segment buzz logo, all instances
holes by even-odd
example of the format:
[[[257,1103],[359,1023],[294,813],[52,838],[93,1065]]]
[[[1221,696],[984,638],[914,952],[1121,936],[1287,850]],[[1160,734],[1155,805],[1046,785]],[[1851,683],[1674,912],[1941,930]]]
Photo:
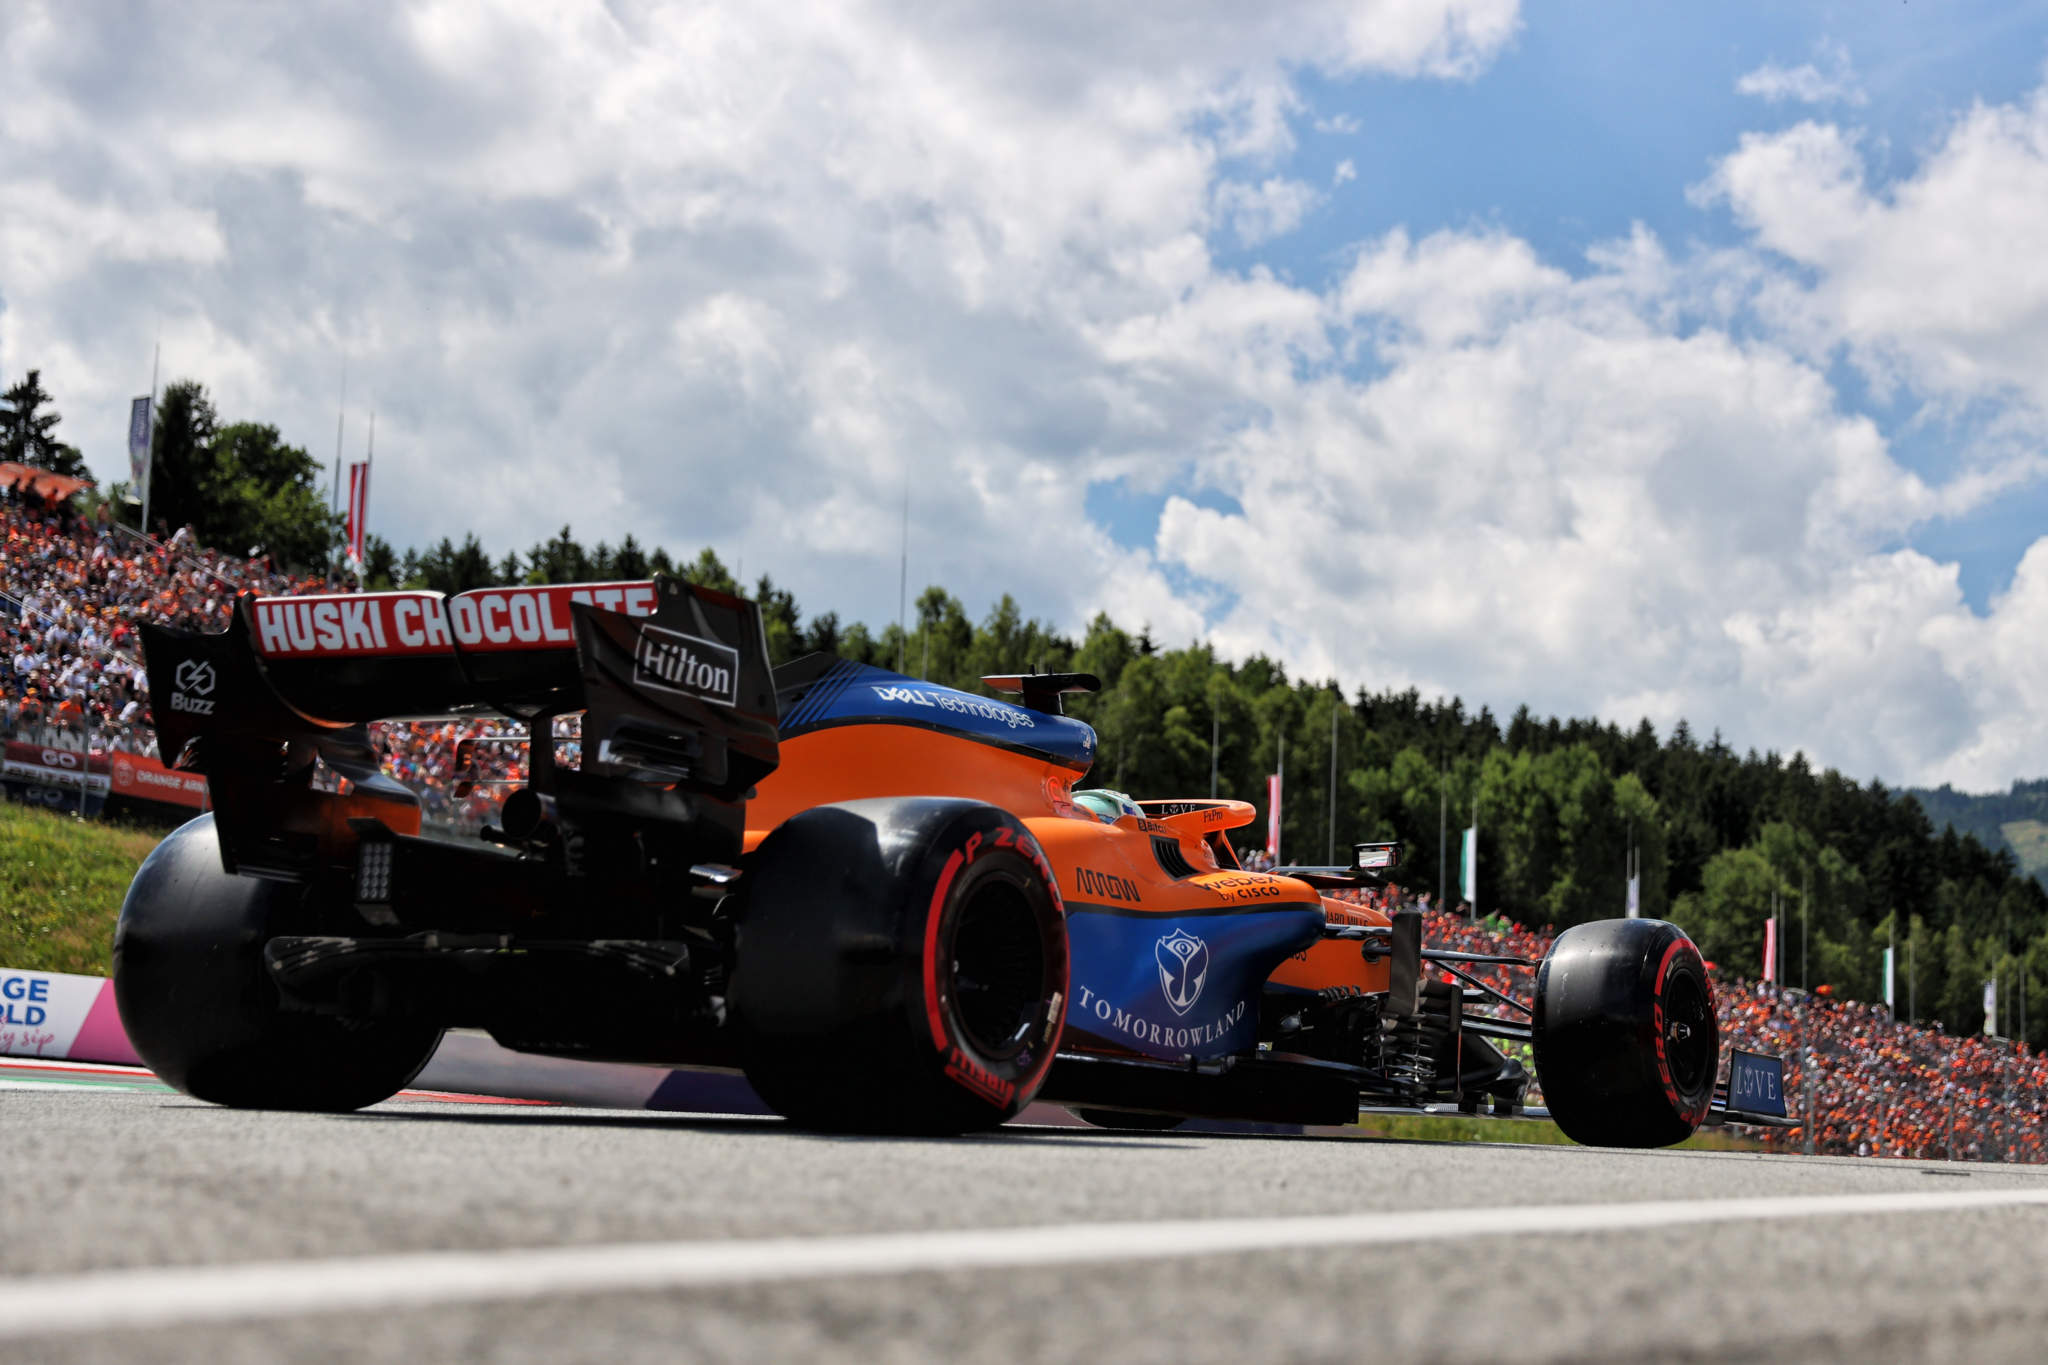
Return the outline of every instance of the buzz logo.
[[[175,690],[170,700],[172,710],[197,715],[211,715],[215,703],[207,698],[215,688],[216,677],[213,665],[205,660],[184,659],[177,664],[174,674]]]
[[[1185,1015],[1194,1007],[1202,992],[1210,964],[1209,950],[1203,940],[1177,929],[1172,933],[1157,940],[1155,950],[1163,994],[1176,1015]]]
[[[215,684],[215,672],[211,663],[203,660],[186,659],[179,662],[175,670],[175,683],[178,690],[204,697],[211,693]]]

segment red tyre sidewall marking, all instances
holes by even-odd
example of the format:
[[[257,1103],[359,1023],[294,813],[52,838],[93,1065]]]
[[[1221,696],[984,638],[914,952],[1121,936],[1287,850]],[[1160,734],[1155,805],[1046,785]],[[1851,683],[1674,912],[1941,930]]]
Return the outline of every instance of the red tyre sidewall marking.
[[[924,1000],[930,1032],[936,1050],[943,1053],[951,1046],[951,1037],[945,1025],[940,1000],[938,957],[941,921],[946,898],[957,875],[966,860],[965,852],[957,849],[948,859],[936,883],[928,912],[923,964],[924,984]]]
[[[1690,941],[1681,937],[1670,944],[1660,962],[1655,978],[1653,997],[1654,1052],[1660,1081],[1668,1101],[1676,1113],[1695,1126],[1704,1118],[1711,1101],[1711,1087],[1704,1103],[1689,1105],[1681,1096],[1667,1055],[1665,1041],[1665,1014],[1663,996],[1674,959],[1684,950],[1691,949]],[[1710,1012],[1712,1007],[1711,988],[1708,987],[1708,1003]]]
[[[1007,825],[998,825],[984,842],[983,832],[974,832],[948,859],[937,880],[928,910],[923,958],[924,998],[928,1026],[936,1051],[950,1054],[946,1073],[974,1093],[1005,1108],[1018,1090],[1033,1091],[1055,1058],[1065,1000],[1070,989],[1070,959],[1062,936],[1058,958],[1058,991],[1052,1017],[1048,1020],[1043,1055],[1028,1074],[1016,1083],[1004,1082],[980,1065],[951,1035],[945,1022],[940,993],[939,953],[941,924],[947,896],[961,872],[983,853],[1007,848],[1022,855],[1037,868],[1055,914],[1064,924],[1064,905],[1047,859],[1034,838]]]

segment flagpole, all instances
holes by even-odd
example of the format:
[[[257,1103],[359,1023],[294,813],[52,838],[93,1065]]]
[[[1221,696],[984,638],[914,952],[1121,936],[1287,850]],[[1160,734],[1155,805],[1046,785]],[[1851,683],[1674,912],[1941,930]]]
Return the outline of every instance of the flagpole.
[[[343,432],[345,416],[347,371],[347,359],[344,355],[341,390],[337,411],[336,451],[330,507],[330,516],[339,515],[341,510],[340,491],[344,463]],[[346,526],[342,532],[346,540]],[[330,542],[330,557],[332,554],[332,547]]]
[[[1209,795],[1213,799],[1218,795],[1218,776],[1220,745],[1220,712],[1216,709],[1212,699],[1212,757]]]
[[[1448,902],[1447,869],[1447,774],[1440,754],[1439,776],[1440,780],[1439,874],[1437,889],[1439,910],[1444,909]]]
[[[361,516],[362,520],[363,554],[357,565],[357,593],[364,591],[364,576],[368,553],[367,508],[374,457],[374,436],[375,414],[373,409],[369,415],[369,426],[363,482]]]
[[[161,344],[159,338],[155,345],[153,353],[151,389],[148,411],[149,415],[149,439],[150,457],[144,468],[143,485],[141,492],[141,530],[146,538],[150,535],[149,513],[151,488],[153,484],[154,407],[158,386]]]
[[[1339,702],[1342,694],[1340,690],[1332,704],[1331,721],[1329,825],[1327,862],[1332,865],[1336,864],[1335,851],[1337,752]]]
[[[902,675],[907,662],[907,575],[908,513],[910,498],[910,477],[907,469],[903,503],[902,526],[902,544],[899,577],[899,647],[897,663],[897,672]]]

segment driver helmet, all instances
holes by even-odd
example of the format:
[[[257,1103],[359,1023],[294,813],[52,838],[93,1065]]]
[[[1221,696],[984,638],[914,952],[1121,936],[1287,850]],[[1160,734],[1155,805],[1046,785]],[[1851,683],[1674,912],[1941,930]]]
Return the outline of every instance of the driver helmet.
[[[1113,824],[1124,815],[1142,816],[1142,812],[1135,801],[1126,794],[1108,789],[1090,789],[1073,792],[1073,799],[1076,804],[1094,814],[1105,823]]]

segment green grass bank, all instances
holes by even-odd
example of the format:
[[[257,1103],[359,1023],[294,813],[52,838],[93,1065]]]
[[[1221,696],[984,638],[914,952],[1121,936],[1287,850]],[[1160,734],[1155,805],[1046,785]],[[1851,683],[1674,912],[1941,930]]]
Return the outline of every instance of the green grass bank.
[[[112,935],[123,898],[137,867],[161,839],[163,831],[87,821],[18,804],[0,803],[0,967],[102,975],[109,974]]]

